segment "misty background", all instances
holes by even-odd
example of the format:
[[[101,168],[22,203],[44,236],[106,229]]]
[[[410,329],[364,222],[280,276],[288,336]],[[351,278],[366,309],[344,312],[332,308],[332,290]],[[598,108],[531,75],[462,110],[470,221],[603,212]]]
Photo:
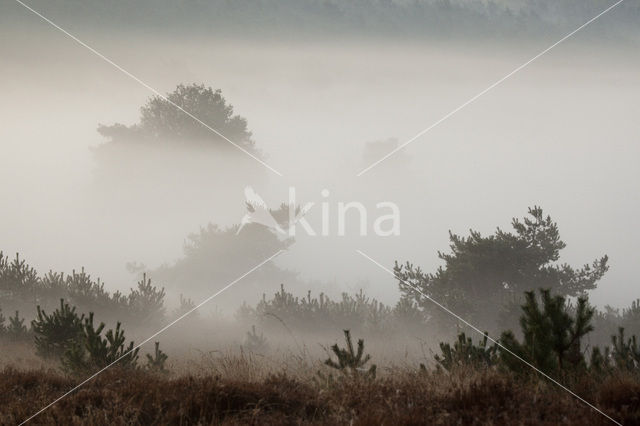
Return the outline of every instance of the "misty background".
[[[626,306],[637,294],[640,231],[634,222],[639,214],[638,189],[640,62],[637,32],[640,15],[637,3],[622,4],[397,154],[358,178],[357,173],[398,144],[404,142],[611,4],[607,2],[355,2],[346,6],[336,2],[189,2],[158,4],[111,2],[31,2],[34,8],[160,92],[172,92],[178,84],[198,83],[217,89],[243,118],[266,162],[285,176],[278,176],[250,158],[227,151],[205,153],[192,147],[134,152],[113,161],[105,173],[96,158],[96,148],[108,140],[96,131],[98,125],[135,124],[152,93],[13,1],[1,3],[0,82],[0,201],[0,249],[9,255],[18,252],[40,271],[86,269],[112,291],[133,288],[137,277],[126,265],[135,262],[174,298],[181,292],[199,301],[249,269],[211,280],[210,289],[189,282],[163,283],[162,268],[182,259],[188,236],[211,223],[223,227],[238,224],[246,210],[243,189],[250,184],[273,209],[288,199],[288,186],[295,186],[299,202],[322,201],[321,190],[329,189],[330,221],[335,232],[338,202],[359,201],[369,207],[369,230],[376,216],[375,202],[394,201],[401,209],[400,237],[358,237],[358,221],[348,221],[346,237],[310,237],[301,232],[275,265],[290,272],[241,292],[242,281],[211,306],[238,306],[245,299],[273,292],[287,276],[304,294],[308,288],[333,294],[363,288],[367,294],[393,304],[399,296],[396,280],[354,252],[359,248],[386,266],[409,260],[432,272],[441,264],[436,252],[448,250],[448,229],[465,236],[470,228],[489,234],[498,226],[507,230],[513,217],[523,217],[528,206],[538,204],[558,222],[562,238],[568,243],[561,260],[577,266],[608,253],[611,269],[590,297],[596,305]],[[317,206],[307,218],[318,231],[321,210]]]

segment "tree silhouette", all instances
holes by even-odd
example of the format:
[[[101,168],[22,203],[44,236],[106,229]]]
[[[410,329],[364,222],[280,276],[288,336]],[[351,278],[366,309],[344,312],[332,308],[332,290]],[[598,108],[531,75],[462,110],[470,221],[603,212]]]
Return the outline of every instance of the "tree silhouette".
[[[97,132],[109,139],[108,145],[167,142],[184,145],[199,143],[223,148],[232,147],[220,134],[248,151],[255,152],[254,143],[248,130],[246,118],[234,114],[233,106],[228,104],[220,90],[214,90],[201,84],[180,85],[171,93],[167,94],[166,99],[159,96],[152,97],[141,109],[140,123],[129,126],[117,123],[110,126],[100,125]],[[186,111],[218,132],[217,134],[183,111]]]
[[[395,272],[403,297],[416,301],[423,310],[434,319],[439,319],[444,313],[423,295],[431,297],[453,311],[489,328],[495,326],[502,313],[501,326],[512,327],[519,314],[518,310],[512,308],[522,303],[522,293],[540,288],[548,288],[555,294],[566,296],[578,296],[589,290],[593,289],[608,269],[607,255],[577,270],[566,264],[558,264],[560,252],[566,245],[560,238],[557,224],[538,207],[529,208],[529,216],[522,221],[513,218],[512,225],[515,232],[506,232],[498,228],[494,235],[482,236],[479,232],[471,230],[469,237],[461,237],[450,232],[451,253],[439,253],[439,257],[446,263],[433,274],[426,273],[409,263],[400,266],[396,261]]]
[[[344,374],[355,376],[361,374],[367,377],[375,378],[376,370],[376,365],[371,365],[367,370],[365,366],[371,358],[370,354],[364,355],[364,339],[358,339],[357,346],[357,350],[354,349],[351,337],[349,330],[344,330],[346,349],[340,348],[337,343],[331,346],[331,350],[335,354],[337,361],[329,358],[325,361],[325,365],[340,371]]]

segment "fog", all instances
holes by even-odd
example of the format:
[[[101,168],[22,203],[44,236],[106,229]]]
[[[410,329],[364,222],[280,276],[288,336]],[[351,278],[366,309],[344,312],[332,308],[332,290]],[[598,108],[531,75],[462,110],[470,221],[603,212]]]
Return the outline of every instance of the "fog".
[[[356,175],[378,158],[424,129],[556,41],[547,32],[531,38],[454,39],[354,37],[238,37],[187,33],[174,36],[158,30],[118,31],[93,30],[57,13],[56,22],[159,92],[168,94],[179,84],[201,83],[219,90],[238,114],[245,118],[266,163],[283,175],[279,176],[243,154],[204,154],[189,148],[160,153],[135,152],[115,162],[116,167],[101,175],[94,149],[108,141],[95,130],[99,124],[137,124],[141,108],[153,93],[24,9],[21,14],[11,6],[17,22],[2,28],[0,79],[0,198],[1,202],[0,251],[20,254],[40,271],[81,269],[101,278],[109,290],[128,290],[138,277],[125,267],[130,261],[144,264],[143,270],[152,271],[181,259],[186,237],[211,222],[222,227],[238,224],[246,211],[243,188],[250,185],[273,209],[288,201],[289,187],[295,187],[298,203],[313,201],[318,205],[308,213],[308,222],[319,231],[322,218],[320,202],[328,203],[331,235],[311,237],[299,231],[293,244],[274,263],[297,274],[298,293],[305,294],[308,286],[332,294],[364,288],[367,294],[393,304],[399,297],[396,280],[355,252],[357,248],[391,269],[394,261],[411,261],[432,272],[441,264],[436,252],[448,250],[448,230],[465,236],[470,228],[489,235],[499,226],[508,230],[511,219],[525,215],[528,206],[539,205],[557,221],[567,246],[561,260],[578,266],[607,253],[612,267],[590,298],[597,305],[625,306],[637,296],[640,230],[635,222],[640,213],[639,137],[640,55],[634,42],[595,41],[606,26],[616,26],[616,15],[604,16],[595,27],[585,29],[362,176]],[[375,236],[371,231],[378,201],[392,201],[400,207],[400,233],[396,236]],[[359,236],[357,217],[349,216],[346,236],[336,236],[338,202],[360,201],[367,207],[369,236]],[[238,307],[243,300],[277,288],[279,281],[252,288],[252,296],[241,290],[242,280],[211,305]],[[186,282],[166,288],[172,297],[182,292],[198,301],[209,293]],[[211,294],[245,271],[211,280]]]

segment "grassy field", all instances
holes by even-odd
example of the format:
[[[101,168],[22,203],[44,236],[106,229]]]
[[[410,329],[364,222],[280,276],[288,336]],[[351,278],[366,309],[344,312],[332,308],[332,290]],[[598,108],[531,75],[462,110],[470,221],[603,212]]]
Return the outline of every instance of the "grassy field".
[[[247,359],[227,359],[227,365],[237,366],[222,373],[159,376],[141,371],[129,371],[113,368],[100,375],[32,420],[32,424],[59,425],[87,424],[100,425],[178,424],[182,425],[219,424],[441,424],[446,425],[469,424],[581,424],[611,424],[609,420],[545,379],[516,377],[508,373],[488,369],[480,370],[462,369],[452,372],[392,367],[382,368],[377,379],[351,378],[338,379],[332,383],[320,380],[314,374],[270,373],[259,379],[247,379],[242,373]],[[16,424],[26,419],[81,381],[62,375],[53,369],[20,369],[5,367],[0,373],[0,424]],[[640,380],[635,376],[617,374],[597,380],[588,376],[570,382],[572,390],[624,424],[640,424]]]

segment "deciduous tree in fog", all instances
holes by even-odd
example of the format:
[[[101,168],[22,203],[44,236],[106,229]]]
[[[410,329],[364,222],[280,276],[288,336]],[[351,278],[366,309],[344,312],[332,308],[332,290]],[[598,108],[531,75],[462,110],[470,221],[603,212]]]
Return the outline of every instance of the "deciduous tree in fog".
[[[228,202],[237,198],[249,181],[260,189],[267,170],[254,159],[263,155],[253,141],[246,119],[234,113],[234,109],[219,90],[200,84],[181,84],[165,97],[153,96],[140,108],[140,119],[133,125],[116,124],[99,126],[98,131],[107,139],[94,150],[95,166],[92,185],[86,204],[90,214],[100,218],[106,211],[108,220],[99,226],[109,226],[112,240],[137,235],[137,240],[175,238],[177,230],[183,235],[198,224],[213,218],[217,221],[228,221],[241,211],[242,205]],[[145,230],[151,231],[146,235],[140,234]]]
[[[404,298],[416,301],[428,315],[435,319],[443,319],[448,315],[423,296],[427,295],[450,309],[483,327],[494,327],[499,319],[502,326],[513,326],[517,321],[522,294],[540,288],[550,289],[552,293],[564,296],[577,296],[595,288],[608,269],[606,255],[580,268],[574,268],[565,263],[558,263],[561,251],[567,245],[561,240],[557,224],[538,207],[529,208],[529,215],[521,221],[514,218],[512,222],[513,232],[507,232],[498,228],[494,235],[482,236],[479,232],[471,230],[467,238],[450,233],[451,253],[439,253],[439,257],[446,263],[434,273],[426,273],[408,262],[402,266],[396,262],[394,271],[400,281],[399,286]],[[412,286],[419,288],[423,295],[416,291]]]
[[[110,126],[100,125],[97,132],[110,139],[110,143],[143,143],[167,141],[179,144],[203,143],[225,148],[233,146],[218,134],[222,135],[248,151],[255,151],[254,143],[251,138],[251,133],[248,129],[246,119],[238,115],[234,115],[233,106],[227,103],[220,90],[215,90],[200,84],[192,84],[188,85],[180,84],[173,92],[168,94],[165,99],[159,96],[152,97],[141,109],[140,123],[129,126],[117,123]],[[186,111],[220,133],[215,132],[184,112]],[[178,109],[176,105],[184,110]]]
[[[208,296],[223,284],[230,282],[280,250],[286,250],[295,240],[290,237],[281,240],[278,235],[261,224],[249,223],[238,232],[240,225],[223,228],[211,224],[190,235],[184,248],[184,256],[171,265],[164,265],[154,271],[152,275],[166,284],[168,288],[184,292],[199,298]],[[269,293],[285,282],[292,286],[299,282],[295,272],[282,269],[268,262],[243,280],[243,285],[235,287],[233,296],[238,300],[257,301],[264,292]],[[282,227],[286,229],[288,222],[288,205],[283,204],[277,209],[269,211]],[[218,300],[226,300],[227,295],[222,295]]]

